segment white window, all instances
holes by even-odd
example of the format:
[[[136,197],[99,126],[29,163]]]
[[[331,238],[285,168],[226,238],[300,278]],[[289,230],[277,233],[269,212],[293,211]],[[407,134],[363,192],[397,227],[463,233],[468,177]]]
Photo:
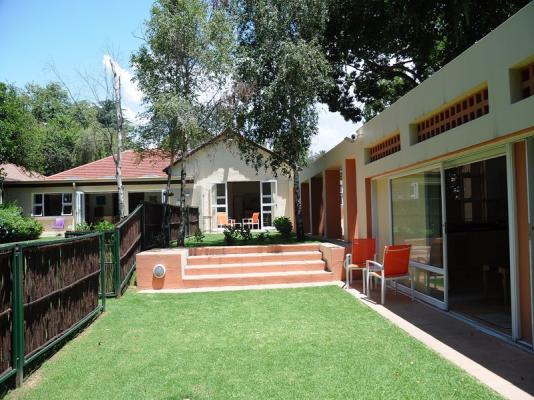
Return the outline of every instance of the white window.
[[[48,194],[39,193],[33,195],[32,214],[34,216],[55,216],[72,215],[72,193],[46,193]]]

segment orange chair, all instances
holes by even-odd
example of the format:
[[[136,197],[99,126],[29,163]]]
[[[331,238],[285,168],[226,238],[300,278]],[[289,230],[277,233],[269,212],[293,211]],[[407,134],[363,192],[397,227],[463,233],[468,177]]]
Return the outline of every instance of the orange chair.
[[[235,224],[235,220],[233,219],[229,219],[227,214],[225,213],[218,213],[217,216],[217,227],[219,228],[223,228],[227,226],[232,226]]]
[[[259,226],[259,217],[260,213],[259,212],[255,212],[252,214],[252,218],[243,218],[242,220],[242,224],[250,226],[251,229],[254,229],[254,226],[256,226],[256,229],[260,229]]]
[[[376,277],[381,279],[381,304],[385,304],[386,283],[389,280],[395,281],[395,290],[397,284],[396,280],[410,278],[412,301],[414,297],[414,281],[409,268],[411,245],[392,245],[390,246],[385,246],[384,251],[383,263],[381,264],[375,261],[367,260],[367,285],[369,288],[371,277]]]
[[[362,278],[363,292],[366,293],[366,284],[367,278],[366,274],[367,270],[367,260],[375,260],[376,250],[376,241],[372,237],[367,239],[353,239],[352,246],[352,252],[346,255],[344,266],[346,271],[346,286],[348,287],[352,280],[352,271],[357,270],[362,271]]]

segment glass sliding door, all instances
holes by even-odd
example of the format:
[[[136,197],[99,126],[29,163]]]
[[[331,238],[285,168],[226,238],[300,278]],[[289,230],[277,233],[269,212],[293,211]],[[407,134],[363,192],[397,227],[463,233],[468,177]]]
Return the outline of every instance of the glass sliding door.
[[[211,204],[212,210],[212,225],[214,229],[218,229],[219,219],[224,215],[228,216],[227,190],[227,183],[216,183],[212,185],[212,200]]]
[[[276,181],[260,181],[261,199],[261,216],[262,228],[269,228],[273,226],[274,213],[276,204]]]
[[[391,202],[392,240],[393,244],[408,244],[412,245],[411,262],[415,279],[415,287],[417,292],[425,296],[430,301],[441,308],[445,308],[446,287],[443,251],[442,208],[442,198],[441,173],[439,168],[391,179]],[[408,281],[404,284],[409,285]]]

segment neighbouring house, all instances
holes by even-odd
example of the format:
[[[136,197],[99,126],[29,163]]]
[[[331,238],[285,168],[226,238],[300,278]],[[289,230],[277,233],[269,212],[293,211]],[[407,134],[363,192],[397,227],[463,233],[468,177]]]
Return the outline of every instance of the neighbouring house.
[[[222,216],[240,223],[246,218],[252,218],[253,214],[258,215],[258,224],[253,227],[259,229],[271,229],[274,217],[293,214],[291,181],[285,176],[274,177],[271,171],[258,171],[241,160],[238,148],[230,134],[222,133],[190,152],[186,160],[187,183],[185,188],[186,204],[199,209],[200,228],[205,231],[222,230]],[[34,179],[6,181],[4,185],[6,201],[16,201],[23,209],[24,213],[41,221],[45,228],[45,234],[56,234],[60,231],[72,229],[82,222],[94,223],[103,220],[117,222],[119,218],[114,160],[111,156],[45,178],[41,176]],[[125,195],[125,207],[129,214],[142,201],[161,203],[165,201],[167,175],[165,171],[169,164],[169,159],[155,152],[149,152],[140,157],[138,153],[130,150],[123,152],[122,172]],[[170,203],[178,205],[180,188],[179,178],[180,174],[179,165],[173,166]],[[258,145],[258,152],[270,151]]]
[[[23,181],[27,181],[44,180],[45,176],[37,172],[29,170],[21,166],[16,165],[11,163],[7,163],[3,164],[0,164],[0,204],[4,203],[3,202],[4,183],[7,182]]]
[[[496,335],[533,348],[534,231],[534,2],[530,4],[359,129],[354,138],[344,140],[301,173],[305,230],[312,234],[332,239],[377,238],[377,258],[382,259],[382,250],[385,244],[412,244],[411,263],[416,283],[416,297],[440,308],[448,310]],[[343,197],[343,208],[340,199],[340,191]]]

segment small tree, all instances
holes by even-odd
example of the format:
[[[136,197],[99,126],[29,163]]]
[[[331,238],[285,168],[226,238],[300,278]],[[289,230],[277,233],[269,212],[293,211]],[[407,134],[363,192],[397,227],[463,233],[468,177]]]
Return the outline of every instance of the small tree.
[[[158,0],[151,9],[151,16],[145,26],[145,44],[130,58],[135,69],[135,78],[144,94],[144,101],[147,107],[146,116],[150,122],[139,131],[140,144],[144,148],[165,150],[170,160],[170,165],[167,169],[167,186],[165,200],[165,209],[162,227],[166,242],[169,242],[169,199],[171,195],[171,182],[173,166],[176,162],[180,162],[180,197],[181,221],[178,245],[184,245],[186,226],[185,222],[187,211],[185,200],[186,164],[189,151],[212,134],[213,120],[218,112],[228,75],[233,38],[232,29],[225,8],[204,0]]]
[[[299,174],[301,167],[305,165],[312,137],[317,133],[318,114],[316,104],[320,95],[329,89],[331,82],[329,78],[330,69],[317,40],[326,12],[324,2],[296,1],[253,1],[245,0],[236,8],[239,20],[239,57],[237,80],[249,89],[244,92],[237,120],[238,126],[246,137],[257,143],[269,146],[273,153],[266,157],[257,153],[257,149],[245,140],[240,142],[245,160],[259,168],[270,168],[274,174],[282,173],[292,177],[294,185],[297,239],[302,240],[304,236]]]

